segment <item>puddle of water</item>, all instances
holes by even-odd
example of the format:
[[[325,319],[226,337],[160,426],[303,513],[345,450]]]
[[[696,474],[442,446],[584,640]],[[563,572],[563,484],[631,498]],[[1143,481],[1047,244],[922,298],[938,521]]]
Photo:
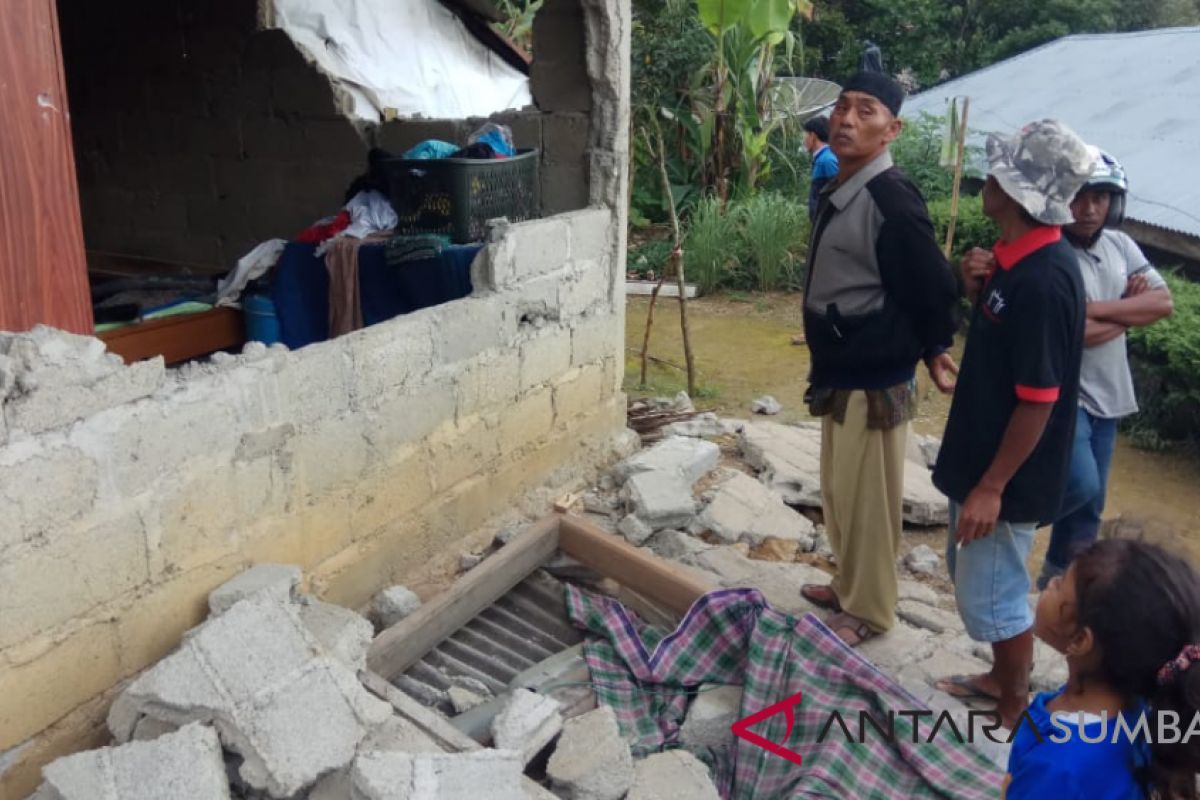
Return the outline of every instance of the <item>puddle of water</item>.
[[[785,423],[810,419],[803,402],[809,363],[807,347],[791,345],[791,338],[802,331],[799,296],[791,294],[762,295],[705,297],[688,302],[691,337],[698,374],[696,406],[729,417],[750,418],[750,402],[765,393],[774,396],[783,406],[783,412],[772,419]],[[1123,437],[1119,439],[1111,474],[1106,518],[1120,514],[1144,524],[1150,537],[1185,551],[1193,562],[1200,564],[1200,504],[1195,496],[1200,485],[1200,462],[1181,455],[1138,450]],[[648,389],[639,389],[640,351],[648,305],[647,298],[629,298],[627,310],[627,352],[625,390],[632,395],[673,395],[687,386],[684,372],[651,361],[648,370]],[[683,367],[684,359],[677,300],[664,297],[657,304],[649,354]],[[922,369],[918,378],[921,402],[914,428],[917,432],[941,436],[949,409],[949,398],[934,391]],[[1039,569],[1047,536],[1040,536],[1030,563]]]

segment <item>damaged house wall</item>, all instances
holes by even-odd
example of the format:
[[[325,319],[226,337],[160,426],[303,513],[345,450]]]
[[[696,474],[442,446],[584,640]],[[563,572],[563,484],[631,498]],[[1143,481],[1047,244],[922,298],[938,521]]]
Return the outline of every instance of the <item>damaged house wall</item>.
[[[497,227],[473,268],[474,294],[294,352],[251,344],[244,354],[168,372],[157,360],[124,367],[95,340],[46,329],[0,337],[0,698],[0,797],[22,797],[37,785],[41,766],[59,755],[104,743],[103,718],[115,686],[168,653],[203,615],[206,593],[254,562],[279,562],[303,565],[312,589],[335,602],[359,607],[381,586],[410,578],[421,565],[497,515],[538,506],[612,458],[626,438],[623,374],[625,195],[627,189],[629,8],[617,0],[585,0],[581,12],[553,17],[585,26],[587,53],[580,78],[588,88],[587,133],[581,159],[589,208],[538,221]],[[133,81],[145,103],[177,103],[153,131],[137,124],[139,111],[116,106],[110,119],[123,145],[112,157],[133,168],[102,205],[138,209],[143,225],[135,230],[104,216],[100,234],[142,237],[147,255],[191,254],[177,231],[195,219],[187,193],[172,198],[132,186],[133,175],[171,174],[174,186],[220,186],[226,163],[248,164],[232,152],[252,126],[230,128],[219,117],[197,126],[194,106],[163,83],[116,70],[103,81]],[[301,160],[258,163],[262,183],[246,187],[246,194],[286,201],[283,178],[309,178],[338,193],[357,165]],[[255,96],[246,80],[220,85],[218,63],[199,86],[213,102],[256,105],[282,95],[302,98],[311,73],[284,75],[263,63],[256,73],[268,87]],[[117,34],[125,12],[110,4],[92,20],[116,62],[134,57]],[[242,18],[230,13],[227,26],[189,40],[189,59],[208,64],[200,39],[222,39]],[[200,236],[216,252],[258,238],[252,227],[238,234]],[[139,44],[149,52],[178,52],[179,41],[150,36]],[[343,135],[322,124],[305,128],[294,144]],[[177,149],[183,140],[231,154],[202,159]],[[262,201],[258,213],[307,216],[308,211]],[[161,19],[190,12],[136,3]],[[198,81],[196,73],[170,76],[181,87]],[[291,120],[263,115],[259,120],[289,128]],[[89,4],[64,3],[66,16]],[[237,205],[206,213],[238,215]],[[94,160],[80,172],[108,168]],[[541,117],[543,138],[554,114]],[[264,150],[290,147],[285,137]],[[332,115],[308,122],[343,123]],[[92,115],[108,101],[92,99]]]
[[[379,126],[353,122],[339,110],[344,98],[281,30],[260,30],[253,0],[216,0],[178,5],[142,0],[113,4],[59,0],[85,240],[88,249],[195,265],[230,266],[261,240],[294,235],[314,221],[337,211],[350,180],[364,171],[368,146],[377,145],[397,155],[429,137],[461,142],[484,121],[396,119]],[[554,0],[537,17],[534,28],[546,44],[537,46],[531,82],[537,108],[492,115],[513,128],[515,146],[541,148],[543,210],[546,215],[587,207],[591,100],[582,34],[583,11],[578,0]]]

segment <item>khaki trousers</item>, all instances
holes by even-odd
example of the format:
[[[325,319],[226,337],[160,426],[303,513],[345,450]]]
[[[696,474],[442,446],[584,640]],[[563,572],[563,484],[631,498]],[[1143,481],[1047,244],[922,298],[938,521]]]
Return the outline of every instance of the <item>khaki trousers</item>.
[[[894,626],[898,591],[896,564],[902,528],[903,475],[908,425],[907,421],[886,431],[867,429],[867,396],[860,390],[850,394],[843,424],[836,423],[830,414],[822,417],[821,490],[826,532],[837,561],[837,573],[830,584],[846,612],[862,620],[879,633]]]

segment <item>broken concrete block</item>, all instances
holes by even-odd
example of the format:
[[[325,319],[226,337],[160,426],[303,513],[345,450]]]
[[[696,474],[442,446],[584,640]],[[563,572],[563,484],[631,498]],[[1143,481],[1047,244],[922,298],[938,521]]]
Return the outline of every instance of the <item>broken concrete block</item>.
[[[152,741],[164,735],[179,731],[179,726],[149,717],[142,717],[134,729],[132,739],[134,741]]]
[[[635,765],[633,784],[625,800],[720,800],[720,795],[712,781],[707,766],[686,750],[673,750],[652,755]]]
[[[452,686],[447,691],[447,697],[453,708],[456,714],[461,714],[487,702],[487,698],[471,691],[457,686]]]
[[[124,693],[137,712],[168,723],[212,722],[224,746],[244,758],[239,774],[246,783],[275,797],[290,797],[325,773],[348,765],[368,730],[391,716],[391,707],[371,696],[361,686],[354,671],[328,655],[302,622],[298,605],[260,594],[250,596],[189,633],[178,650],[135,680]]]
[[[687,392],[681,390],[675,397],[672,402],[671,406],[674,411],[681,413],[691,413],[695,411],[694,405]]]
[[[680,741],[687,748],[721,748],[732,744],[734,738],[730,728],[741,716],[743,688],[735,685],[703,684],[692,702],[680,731]]]
[[[633,764],[629,744],[621,737],[614,710],[608,706],[601,706],[595,710],[566,721],[558,744],[547,765],[547,774],[556,793],[567,800],[621,800],[629,790],[633,777]]]
[[[664,436],[670,437],[677,436],[697,438],[713,437],[723,435],[726,431],[725,427],[714,412],[706,412],[687,419],[672,423],[663,427],[662,431]]]
[[[450,685],[463,689],[487,699],[493,698],[493,693],[485,683],[475,678],[464,675],[453,675],[449,677]]]
[[[396,752],[412,754],[426,753],[435,754],[444,752],[438,743],[405,718],[395,715],[373,728],[357,749],[359,754],[375,752]],[[305,800],[352,800],[352,766],[348,766],[325,775],[310,790]]]
[[[38,796],[58,800],[228,800],[230,794],[218,736],[212,728],[198,724],[192,724],[148,742],[134,742],[116,747],[106,747],[61,758],[48,765],[43,772],[44,782]]]
[[[613,468],[613,475],[619,483],[623,483],[635,474],[657,471],[670,472],[680,474],[692,485],[719,464],[720,449],[715,443],[687,437],[670,437],[618,464]]]
[[[123,692],[114,699],[109,709],[106,720],[107,727],[116,742],[123,744],[131,741],[138,724],[143,718],[137,704]]]
[[[751,407],[753,413],[765,415],[778,415],[782,410],[782,405],[773,397],[768,394],[754,400]]]
[[[627,481],[625,488],[632,513],[653,530],[686,527],[696,513],[696,504],[690,483],[679,473],[668,471],[655,471],[636,474]]]
[[[259,564],[243,572],[236,577],[216,588],[209,595],[209,606],[211,614],[221,614],[241,600],[261,592],[284,602],[292,601],[294,591],[299,584],[302,576],[301,568],[293,565],[273,564]]]
[[[936,607],[938,603],[938,595],[932,588],[916,581],[901,578],[898,582],[898,600],[908,600]]]
[[[522,781],[524,764],[517,751],[483,749],[464,753],[448,754],[424,754],[373,752],[364,754],[355,759],[352,771],[352,800],[477,800],[483,796],[493,800],[527,800]]]
[[[897,603],[897,617],[914,626],[938,634],[949,631],[963,632],[963,625],[958,615],[945,611],[933,606],[911,600],[902,599]]]
[[[648,538],[653,535],[654,531],[650,526],[645,523],[634,514],[628,514],[618,524],[617,529],[630,543],[639,546],[645,543]]]
[[[940,556],[927,545],[921,544],[916,547],[905,556],[903,560],[904,565],[912,572],[919,575],[932,576],[936,574],[941,560]]]
[[[465,553],[460,556],[459,565],[460,571],[466,572],[478,566],[484,559],[484,555],[473,553]]]
[[[416,594],[406,587],[401,585],[396,585],[383,590],[376,595],[372,603],[372,610],[380,625],[384,627],[390,627],[417,610],[421,605],[421,600]]]
[[[374,629],[370,622],[355,612],[337,605],[323,602],[311,597],[303,597],[299,604],[300,619],[312,635],[329,654],[356,671],[366,668],[366,657],[374,635]]]
[[[718,487],[715,497],[699,516],[698,523],[712,532],[723,542],[729,544],[744,540],[756,546],[770,537],[796,542],[803,551],[810,551],[814,544],[814,527],[811,521],[786,505],[778,495],[753,478],[739,471],[732,471],[732,476]]]
[[[563,729],[563,722],[559,703],[553,699],[523,688],[514,689],[508,701],[492,723],[493,742],[496,748],[521,752],[523,763],[528,763]]]

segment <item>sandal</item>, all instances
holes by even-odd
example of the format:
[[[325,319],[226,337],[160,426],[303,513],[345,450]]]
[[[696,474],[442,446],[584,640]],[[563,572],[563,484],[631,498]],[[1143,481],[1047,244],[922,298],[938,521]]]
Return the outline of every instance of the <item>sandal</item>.
[[[873,630],[867,623],[849,614],[843,612],[830,618],[826,624],[846,645],[853,648],[879,635],[877,631]],[[843,636],[842,631],[848,631],[850,636]]]
[[[982,688],[976,681],[981,676],[977,675],[959,674],[936,680],[933,684],[934,688],[952,697],[960,700],[973,699],[986,700],[999,703],[1000,695]]]
[[[836,594],[828,585],[814,584],[805,584],[800,588],[800,593],[803,598],[817,607],[841,613],[842,608]]]

